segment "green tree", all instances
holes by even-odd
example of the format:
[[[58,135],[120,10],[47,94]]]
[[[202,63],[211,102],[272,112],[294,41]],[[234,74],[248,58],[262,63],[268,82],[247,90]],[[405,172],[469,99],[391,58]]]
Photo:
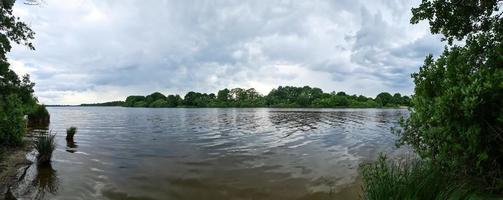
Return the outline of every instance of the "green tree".
[[[194,107],[206,107],[210,102],[210,101],[214,99],[214,95],[211,96],[205,93],[200,93],[191,91],[187,93],[184,98],[184,105]]]
[[[232,88],[230,92],[231,96],[234,101],[238,101],[239,103],[239,101],[247,99],[247,94],[245,89],[239,88]]]
[[[0,112],[0,144],[18,144],[24,133],[24,123],[23,116],[35,110],[37,101],[33,94],[33,88],[34,84],[29,81],[29,76],[25,76],[20,80],[17,74],[10,69],[6,54],[12,49],[11,42],[24,45],[33,50],[35,50],[30,40],[34,39],[34,32],[24,23],[19,21],[19,18],[15,17],[12,10],[15,0],[4,0],[0,2]]]
[[[394,100],[393,96],[389,93],[385,92],[382,92],[376,96],[375,100],[380,106],[387,107],[394,106]]]
[[[153,102],[149,104],[149,107],[158,108],[166,107],[170,107],[169,103],[164,99],[158,99]]]
[[[371,98],[360,95],[349,95],[343,92],[324,93],[320,88],[306,86],[302,87],[285,86],[281,86],[272,90],[267,96],[263,96],[253,88],[246,89],[242,88],[224,89],[218,91],[217,95],[190,91],[185,95],[183,99],[178,95],[168,95],[167,97],[158,92],[153,93],[147,96],[128,96],[124,102],[110,102],[99,104],[88,104],[91,105],[121,105],[127,107],[175,107],[179,106],[198,107],[293,107],[344,107],[367,108],[383,106]],[[387,93],[382,93],[378,99],[383,99],[386,106],[407,105],[410,99],[397,93],[394,97]],[[382,100],[378,101],[382,104]]]
[[[166,99],[168,106],[169,107],[174,107],[181,106],[183,102],[182,98],[178,95],[168,95]]]
[[[123,105],[125,107],[131,107],[135,106],[136,103],[142,101],[140,102],[144,102],[145,101],[145,97],[143,96],[128,96],[126,99],[126,100]]]
[[[12,94],[0,101],[0,145],[16,145],[21,143],[25,131],[25,122],[23,118],[24,113],[23,112],[23,108],[21,100],[16,94]]]
[[[401,100],[401,104],[399,105],[407,106],[411,106],[411,98],[408,96],[402,96]]]
[[[135,107],[146,107],[149,105],[144,101],[139,101],[135,102],[132,106]]]
[[[422,20],[429,20],[431,33],[442,33],[449,44],[436,61],[431,55],[427,57],[419,72],[412,74],[415,85],[415,93],[412,99],[413,108],[409,118],[403,123],[404,131],[398,132],[401,144],[410,144],[420,156],[431,160],[447,169],[482,181],[488,190],[503,193],[503,144],[503,22],[501,9],[501,0],[476,0],[470,1],[448,0],[423,0],[418,7],[412,9],[413,15],[411,22],[416,23]],[[456,40],[464,40],[464,45],[451,45]]]
[[[402,103],[402,97],[400,93],[395,93],[393,96],[393,104],[397,105],[401,105]]]
[[[166,100],[166,96],[162,94],[159,92],[155,92],[151,94],[146,96],[145,98],[145,102],[149,107],[153,107],[149,105],[153,104],[152,103],[158,100],[164,100],[164,101]]]
[[[217,94],[217,100],[221,102],[222,104],[226,104],[227,102],[231,100],[232,96],[230,94],[230,90],[226,88],[225,89],[219,90]]]

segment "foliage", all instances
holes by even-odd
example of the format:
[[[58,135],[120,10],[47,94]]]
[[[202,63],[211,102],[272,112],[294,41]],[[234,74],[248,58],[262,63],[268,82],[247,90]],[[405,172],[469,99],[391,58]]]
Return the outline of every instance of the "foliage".
[[[37,157],[37,164],[40,165],[45,165],[50,164],[52,158],[52,154],[55,149],[55,135],[54,135],[50,133],[45,133],[38,136],[38,137],[34,142],[34,146],[38,153],[36,159]]]
[[[214,94],[210,94],[194,92],[191,91],[186,94],[183,100],[183,104],[186,106],[191,107],[207,107],[209,102],[212,100],[214,100],[216,98]]]
[[[36,105],[33,107],[35,107],[32,111],[28,113],[28,122],[30,125],[31,126],[35,126],[39,125],[46,126],[49,124],[50,120],[50,115],[45,106],[46,105]]]
[[[159,108],[164,107],[168,107],[168,102],[164,99],[160,99],[156,100],[153,102],[149,104],[149,107]]]
[[[426,162],[417,159],[407,158],[400,161],[388,159],[386,155],[381,154],[376,162],[364,165],[361,167],[363,183],[363,199],[374,200],[378,200],[382,199],[389,200],[400,200],[404,199],[413,200],[418,200],[427,199],[431,200],[438,199],[474,199],[478,196],[467,185],[458,183],[451,174],[445,173],[441,170]]]
[[[151,105],[154,101],[161,100],[167,101],[166,100],[166,96],[165,96],[162,94],[158,92],[155,92],[151,94],[146,96],[145,99],[145,101],[147,105]]]
[[[178,95],[168,95],[166,100],[167,102],[167,107],[174,107],[181,106],[183,103],[183,99]]]
[[[128,107],[134,107],[134,106],[137,102],[141,102],[145,101],[145,97],[143,96],[128,96],[125,101],[123,105],[123,106]]]
[[[0,90],[0,145],[16,145],[20,143],[25,130],[25,121],[22,117],[34,110],[38,100],[33,95],[33,88],[34,84],[30,82],[28,74],[21,78],[12,70],[10,69],[6,54],[12,49],[11,42],[25,45],[31,49],[34,49],[31,41],[34,37],[34,32],[24,23],[19,21],[19,18],[15,17],[12,10],[15,0],[5,0],[0,2]]]
[[[412,22],[416,23],[422,20],[429,20],[432,33],[442,33],[450,44],[438,58],[434,59],[431,55],[427,57],[419,72],[412,75],[415,83],[415,94],[412,99],[414,106],[408,119],[403,122],[404,131],[398,133],[400,137],[400,143],[411,145],[421,157],[431,160],[437,165],[464,175],[469,179],[482,181],[487,191],[503,194],[503,145],[503,23],[500,0],[472,1],[436,0],[423,0],[419,7],[412,9],[413,15]],[[464,45],[451,45],[453,40],[463,40]]]
[[[472,0],[468,1],[452,0],[423,0],[421,4],[416,8],[412,8],[412,12],[413,16],[410,23],[416,24],[423,20],[428,20],[430,25],[430,29],[433,34],[443,34],[450,44],[455,40],[461,40],[468,36],[480,33],[487,33],[497,28],[498,23],[501,23],[501,12],[498,13],[501,0]]]
[[[257,92],[254,88],[246,89],[240,88],[228,89],[226,88],[218,91],[216,96],[212,93],[209,94],[190,91],[185,95],[183,99],[178,95],[168,95],[167,97],[157,92],[147,96],[128,96],[122,106],[127,107],[227,107],[306,107],[329,108],[345,107],[358,108],[392,107],[405,106],[410,106],[410,98],[397,93],[393,96],[388,93],[382,93],[375,99],[369,97],[353,95],[348,95],[343,92],[324,93],[321,89],[307,86],[301,87],[285,86],[281,86],[272,90],[268,95],[264,96]],[[385,103],[382,99],[384,94],[386,96]]]
[[[76,135],[77,129],[78,128],[71,126],[73,127],[69,127],[66,131],[66,140],[73,140],[75,133]]]
[[[309,105],[311,105],[314,100],[320,98],[323,93],[322,89],[316,88],[312,88],[308,86],[300,87],[285,86],[285,87],[280,86],[276,89],[274,89],[266,96],[266,104],[270,106],[275,107],[275,105],[297,105],[293,107],[306,107]]]
[[[384,106],[390,106],[394,105],[395,102],[393,96],[390,94],[386,92],[384,92],[377,95],[375,100],[379,105]]]
[[[0,100],[0,145],[17,145],[21,144],[24,133],[26,129],[25,123],[26,123],[23,117],[23,107],[21,99],[15,94],[12,94],[3,100]]]

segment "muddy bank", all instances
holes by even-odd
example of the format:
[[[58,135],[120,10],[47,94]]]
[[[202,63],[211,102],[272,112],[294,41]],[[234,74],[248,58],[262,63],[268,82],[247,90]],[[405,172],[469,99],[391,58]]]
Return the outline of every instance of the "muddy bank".
[[[0,158],[0,199],[10,199],[8,200],[16,199],[12,192],[17,185],[24,179],[29,168],[34,165],[34,158],[36,153],[33,147],[33,140],[35,139],[35,135],[42,131],[34,129],[28,131],[26,135],[23,139],[23,144],[17,147],[2,147],[0,150],[2,152]]]
[[[17,184],[25,173],[29,166],[30,166],[34,163],[28,159],[28,154],[34,154],[33,149],[33,135],[28,133],[23,140],[23,144],[19,147],[10,148],[6,148],[2,149],[3,153],[3,156],[0,161],[0,199],[13,199],[11,192],[10,194],[11,186]]]

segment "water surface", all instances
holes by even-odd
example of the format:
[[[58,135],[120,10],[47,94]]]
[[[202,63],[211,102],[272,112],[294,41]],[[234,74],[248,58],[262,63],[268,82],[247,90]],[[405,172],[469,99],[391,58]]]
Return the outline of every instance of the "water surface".
[[[227,108],[223,109],[205,108],[192,109],[174,108],[159,109],[108,107],[50,107],[51,120],[50,129],[56,134],[57,147],[51,167],[42,169],[33,166],[28,169],[27,177],[31,177],[31,189],[18,189],[20,194],[30,198],[35,196],[41,199],[250,199],[349,199],[358,197],[358,166],[362,163],[373,159],[382,151],[396,153],[394,135],[390,133],[390,128],[396,126],[399,118],[407,116],[407,110],[401,109],[237,109]],[[79,127],[74,142],[66,142],[65,129],[71,126]]]

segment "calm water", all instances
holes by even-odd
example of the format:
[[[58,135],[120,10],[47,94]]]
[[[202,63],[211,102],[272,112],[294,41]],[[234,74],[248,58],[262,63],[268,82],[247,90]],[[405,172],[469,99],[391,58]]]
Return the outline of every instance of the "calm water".
[[[51,168],[38,168],[33,164],[27,171],[24,183],[19,186],[15,192],[20,196],[30,199],[36,197],[43,199],[254,199],[349,199],[358,197],[358,166],[363,162],[374,159],[378,153],[384,151],[395,153],[403,151],[394,148],[395,136],[390,133],[390,128],[396,126],[399,119],[407,116],[407,110],[401,109],[190,109],[164,109],[101,107],[72,107],[60,108],[50,107],[49,111],[51,115],[50,129],[56,134],[57,146]],[[73,144],[65,141],[65,129],[71,126],[79,127]]]

